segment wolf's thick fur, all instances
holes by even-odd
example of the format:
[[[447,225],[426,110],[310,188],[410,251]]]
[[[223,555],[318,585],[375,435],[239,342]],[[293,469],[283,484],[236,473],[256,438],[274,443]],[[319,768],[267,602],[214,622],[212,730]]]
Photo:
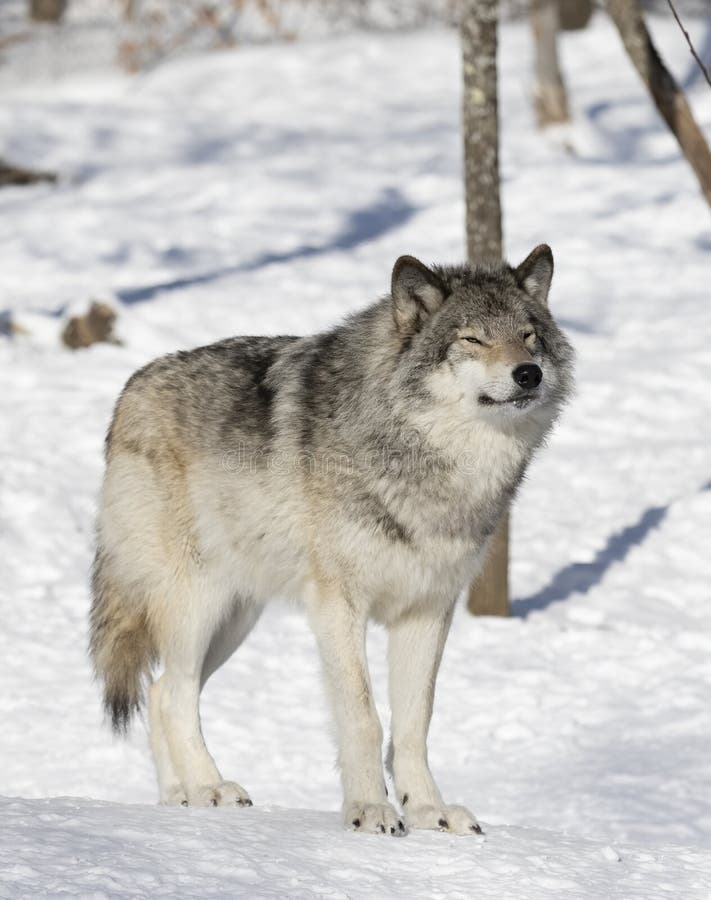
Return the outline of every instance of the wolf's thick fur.
[[[409,256],[396,261],[390,295],[329,331],[312,337],[244,337],[161,358],[133,375],[120,396],[106,442],[107,465],[99,515],[91,619],[91,652],[115,729],[125,729],[149,685],[149,726],[162,803],[251,804],[243,787],[223,780],[201,737],[198,704],[202,685],[244,640],[269,598],[286,597],[302,601],[318,642],[337,725],[346,825],[368,832],[403,833],[403,819],[387,798],[382,766],[382,731],[374,706],[365,655],[365,630],[371,617],[389,628],[390,697],[392,710],[390,757],[396,795],[408,826],[468,832],[479,828],[467,809],[445,805],[429,771],[425,746],[437,672],[456,598],[479,570],[488,542],[534,451],[543,441],[572,386],[572,350],[546,307],[553,266],[551,250],[542,244],[519,266],[428,268]],[[150,674],[159,661],[164,673],[153,683]]]

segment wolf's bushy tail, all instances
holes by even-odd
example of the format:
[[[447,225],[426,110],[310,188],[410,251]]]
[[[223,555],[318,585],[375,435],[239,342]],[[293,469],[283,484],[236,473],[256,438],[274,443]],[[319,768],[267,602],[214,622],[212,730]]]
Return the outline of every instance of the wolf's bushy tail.
[[[145,605],[139,599],[128,594],[127,589],[115,582],[110,575],[104,554],[99,547],[95,557],[92,575],[92,587],[93,599],[90,616],[90,633],[89,650],[97,678],[104,683],[104,707],[111,720],[113,731],[125,734],[133,715],[140,710],[144,702],[146,681],[158,656]]]

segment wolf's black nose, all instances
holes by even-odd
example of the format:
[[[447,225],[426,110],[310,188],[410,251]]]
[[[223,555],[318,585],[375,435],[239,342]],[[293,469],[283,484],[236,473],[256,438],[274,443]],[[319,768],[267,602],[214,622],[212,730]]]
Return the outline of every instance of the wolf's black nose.
[[[541,369],[537,364],[530,363],[528,364],[522,364],[513,369],[512,376],[515,382],[521,387],[527,389],[532,389],[538,387],[542,380],[543,374]]]

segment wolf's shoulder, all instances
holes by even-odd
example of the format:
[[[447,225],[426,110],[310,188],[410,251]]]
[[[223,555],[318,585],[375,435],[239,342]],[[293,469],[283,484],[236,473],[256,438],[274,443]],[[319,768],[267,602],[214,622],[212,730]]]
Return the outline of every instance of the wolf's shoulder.
[[[223,436],[231,436],[242,431],[267,438],[271,430],[271,415],[275,391],[273,369],[278,360],[303,339],[290,335],[233,337],[193,349],[179,351],[157,358],[134,373],[126,384],[117,402],[107,441],[107,448],[124,434],[130,443],[135,443],[139,432],[144,443],[150,434],[181,433],[185,440],[192,442]]]

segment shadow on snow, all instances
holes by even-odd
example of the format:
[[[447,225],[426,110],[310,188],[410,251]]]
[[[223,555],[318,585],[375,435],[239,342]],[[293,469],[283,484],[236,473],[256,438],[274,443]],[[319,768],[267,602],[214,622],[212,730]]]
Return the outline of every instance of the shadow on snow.
[[[512,602],[512,615],[525,618],[531,612],[544,609],[553,603],[564,600],[574,593],[585,594],[601,581],[613,564],[624,560],[632,548],[642,543],[650,532],[661,524],[668,512],[670,506],[658,506],[647,509],[637,522],[610,535],[605,545],[590,563],[573,563],[560,570],[552,579],[548,585],[536,593]],[[711,491],[711,480],[700,487],[699,493]]]
[[[519,600],[514,600],[512,604],[512,614],[524,618],[531,612],[543,609],[551,604],[565,599],[573,593],[584,594],[599,583],[613,564],[624,560],[632,548],[642,543],[650,531],[659,526],[667,514],[669,508],[660,506],[647,509],[636,523],[610,535],[604,547],[599,550],[593,560],[588,563],[573,563],[560,570],[546,587],[534,594]]]
[[[331,239],[321,244],[304,244],[288,251],[263,254],[250,261],[220,268],[212,271],[178,278],[145,286],[120,290],[115,293],[118,299],[125,304],[139,303],[152,299],[156,294],[212,282],[224,276],[253,271],[272,264],[289,262],[295,259],[318,256],[334,251],[347,251],[376,238],[405,223],[414,216],[417,210],[396,188],[387,188],[371,206],[355,210],[349,213],[340,231]]]

